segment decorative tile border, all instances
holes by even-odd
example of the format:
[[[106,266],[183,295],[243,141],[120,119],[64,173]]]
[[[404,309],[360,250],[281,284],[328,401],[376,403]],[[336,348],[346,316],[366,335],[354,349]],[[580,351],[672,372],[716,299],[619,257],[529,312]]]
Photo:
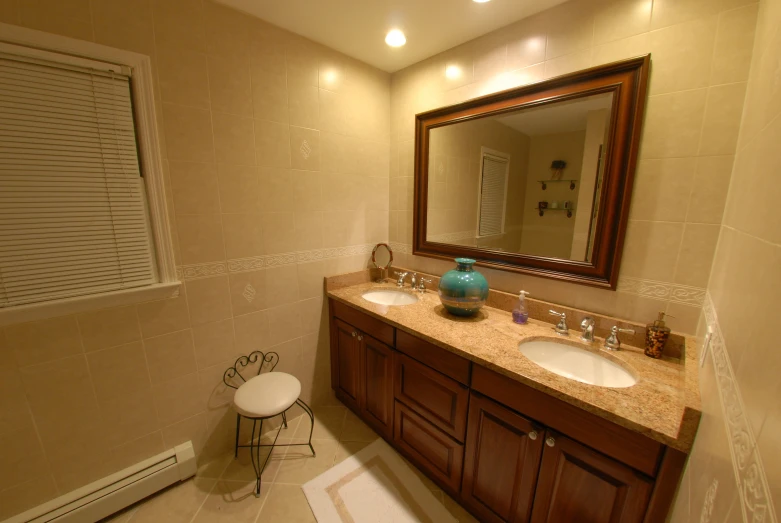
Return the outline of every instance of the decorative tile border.
[[[406,244],[398,242],[389,242],[391,249],[395,252],[406,254],[412,254],[412,247],[410,244]]]
[[[616,291],[657,299],[676,302],[699,307],[703,305],[706,289],[665,282],[661,282],[631,278],[620,278],[617,287]]]
[[[711,297],[707,294],[704,301],[703,310],[707,324],[713,328],[710,347],[723,414],[728,435],[731,456],[741,501],[744,521],[755,523],[776,523],[777,521],[772,501],[769,496],[769,488],[761,458],[756,450],[756,440],[745,413],[745,408],[727,352]]]
[[[227,262],[218,262],[203,264],[177,266],[177,275],[180,279],[189,280],[205,278],[224,274],[250,271],[334,258],[364,254],[371,254],[375,244],[364,244],[344,247],[302,251],[228,260]]]
[[[177,267],[177,274],[181,274],[183,279],[186,280],[204,278],[224,274],[227,272],[226,265],[224,262],[215,262],[217,263],[212,263],[181,266]]]

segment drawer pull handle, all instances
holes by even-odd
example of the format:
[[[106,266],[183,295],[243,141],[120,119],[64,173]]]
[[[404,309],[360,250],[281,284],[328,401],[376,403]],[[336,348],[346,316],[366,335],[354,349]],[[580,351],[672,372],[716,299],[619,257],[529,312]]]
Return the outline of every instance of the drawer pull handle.
[[[358,336],[357,339],[358,341],[362,341],[363,337],[362,336]]]
[[[357,332],[355,331],[354,331],[351,333],[352,337],[356,337],[357,336]]]
[[[528,435],[529,439],[532,440],[536,440],[538,436],[538,435],[537,431],[531,431]]]
[[[554,447],[555,445],[555,439],[552,437],[548,437],[546,440],[546,445],[550,447]]]

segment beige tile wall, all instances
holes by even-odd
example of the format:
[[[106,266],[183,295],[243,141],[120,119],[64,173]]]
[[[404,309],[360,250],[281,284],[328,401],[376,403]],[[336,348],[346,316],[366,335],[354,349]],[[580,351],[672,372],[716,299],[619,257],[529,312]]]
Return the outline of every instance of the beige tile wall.
[[[203,459],[231,445],[235,420],[228,410],[229,393],[220,385],[223,371],[240,355],[259,348],[278,351],[281,367],[302,379],[304,400],[320,403],[331,401],[327,333],[321,322],[323,307],[322,276],[364,268],[373,243],[388,240],[389,164],[389,75],[244,14],[201,0],[16,0],[0,2],[0,21],[140,52],[152,56],[171,216],[175,229],[177,263],[186,282],[180,298],[8,327],[0,331],[0,519],[68,491],[191,438]]]
[[[392,74],[391,93],[391,208],[390,237],[397,249],[411,252],[414,115],[429,109],[583,68],[651,52],[652,68],[648,103],[618,292],[603,291],[550,280],[485,270],[490,286],[513,293],[522,288],[543,299],[638,321],[649,321],[662,309],[677,317],[669,323],[677,331],[694,333],[715,248],[737,141],[739,123],[748,76],[758,4],[752,0],[582,0],[568,2]],[[453,265],[424,258],[399,256],[405,266],[440,274]],[[449,80],[444,73],[447,66],[461,67],[461,77]]]
[[[776,332],[778,298],[781,293],[781,212],[776,202],[781,192],[781,149],[781,0],[761,0],[756,35],[734,167],[708,288],[709,300],[699,330],[703,336],[706,324],[715,328],[717,341],[702,373],[704,417],[681,492],[676,521],[697,521],[706,508],[704,501],[706,489],[716,490],[712,521],[776,521],[781,504],[781,445],[779,439],[781,412],[778,399],[781,395],[781,359]],[[729,518],[719,520],[728,510]]]

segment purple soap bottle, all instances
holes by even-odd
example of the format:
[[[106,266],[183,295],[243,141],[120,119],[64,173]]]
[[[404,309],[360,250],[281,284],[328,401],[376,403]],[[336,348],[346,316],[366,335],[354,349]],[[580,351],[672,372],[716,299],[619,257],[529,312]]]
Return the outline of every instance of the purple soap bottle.
[[[522,289],[519,294],[519,298],[518,302],[516,306],[512,312],[513,321],[518,324],[526,324],[528,320],[528,313],[525,302],[525,296],[530,294]]]

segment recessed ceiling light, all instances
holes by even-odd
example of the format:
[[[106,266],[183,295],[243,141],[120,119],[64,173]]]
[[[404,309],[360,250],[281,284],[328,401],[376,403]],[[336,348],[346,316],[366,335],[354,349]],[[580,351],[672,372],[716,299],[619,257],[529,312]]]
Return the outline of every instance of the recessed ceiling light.
[[[406,38],[403,32],[397,29],[392,29],[387,35],[385,39],[386,44],[392,47],[398,47],[403,46],[406,42]]]
[[[455,65],[450,65],[446,67],[445,74],[448,79],[456,79],[460,77],[462,73],[461,68]]]

